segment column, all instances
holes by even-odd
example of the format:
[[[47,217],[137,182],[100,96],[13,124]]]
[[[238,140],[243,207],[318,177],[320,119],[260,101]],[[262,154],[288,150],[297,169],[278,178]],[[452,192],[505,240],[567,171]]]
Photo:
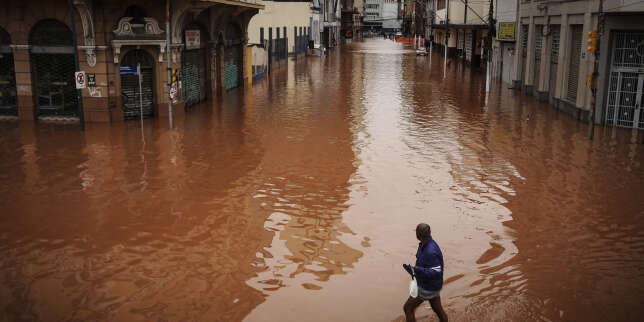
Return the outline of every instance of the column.
[[[535,84],[533,84],[534,80],[535,60],[534,54],[535,28],[534,17],[530,15],[527,47],[527,51],[526,62],[525,75],[522,75],[523,85],[523,91],[528,94],[532,94]]]
[[[22,120],[34,120],[35,115],[33,97],[33,89],[31,77],[31,70],[28,46],[24,45],[18,45],[13,48],[14,63],[18,106],[18,117]]]

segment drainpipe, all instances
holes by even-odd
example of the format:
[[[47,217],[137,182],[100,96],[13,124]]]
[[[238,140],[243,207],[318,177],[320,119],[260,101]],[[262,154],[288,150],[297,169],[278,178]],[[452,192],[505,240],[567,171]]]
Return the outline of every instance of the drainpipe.
[[[172,103],[172,99],[170,98],[171,80],[171,54],[170,43],[171,39],[170,32],[171,34],[170,24],[170,0],[166,0],[166,46],[167,68],[167,79],[168,101],[169,128],[172,129],[173,127]]]
[[[446,32],[445,33],[445,50],[443,72],[443,77],[446,78],[447,63],[448,57],[449,34],[449,0],[446,0],[446,9],[445,28]]]
[[[72,0],[68,0],[68,8],[71,21],[71,26],[74,52],[74,56],[75,70],[76,72],[80,71],[79,64],[78,47],[76,33],[73,5]],[[78,110],[77,112],[79,116],[80,130],[83,131],[85,130],[84,112],[83,108],[82,93],[82,89],[76,89],[77,98]]]

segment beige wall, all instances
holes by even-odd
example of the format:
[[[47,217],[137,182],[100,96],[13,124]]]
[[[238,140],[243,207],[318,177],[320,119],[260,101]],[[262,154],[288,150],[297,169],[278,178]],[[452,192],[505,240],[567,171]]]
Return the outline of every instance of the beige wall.
[[[282,37],[282,28],[286,26],[289,46],[289,52],[293,52],[294,42],[293,27],[298,27],[299,33],[299,27],[308,28],[310,23],[310,18],[312,17],[311,4],[308,2],[284,2],[262,1],[266,9],[259,11],[259,14],[255,15],[251,20],[248,27],[248,35],[249,43],[254,44],[259,44],[260,40],[260,28],[264,27],[264,37],[268,40],[268,28],[273,27],[273,37],[276,37],[275,28],[280,28],[280,37]]]

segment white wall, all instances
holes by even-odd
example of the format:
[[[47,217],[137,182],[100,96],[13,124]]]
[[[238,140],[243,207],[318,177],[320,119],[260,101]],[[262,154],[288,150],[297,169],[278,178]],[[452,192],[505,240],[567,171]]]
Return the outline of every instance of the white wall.
[[[495,15],[498,22],[514,22],[516,19],[517,0],[497,0],[495,6]]]
[[[293,52],[294,44],[294,36],[293,27],[298,27],[298,33],[300,27],[308,29],[312,15],[311,6],[311,2],[286,2],[260,1],[266,8],[263,10],[259,10],[259,14],[255,15],[251,20],[248,27],[248,33],[249,43],[257,45],[260,41],[260,28],[264,27],[264,37],[268,40],[268,28],[273,27],[273,38],[277,38],[275,28],[280,28],[280,35],[282,38],[282,28],[286,26],[289,45],[289,52]]]

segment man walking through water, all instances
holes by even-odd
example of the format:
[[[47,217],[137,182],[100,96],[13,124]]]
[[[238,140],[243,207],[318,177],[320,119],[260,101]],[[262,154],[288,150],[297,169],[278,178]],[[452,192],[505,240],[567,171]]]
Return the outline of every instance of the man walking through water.
[[[425,223],[419,223],[416,228],[416,237],[420,241],[416,255],[416,263],[413,267],[407,264],[403,264],[404,269],[408,271],[416,279],[418,287],[418,296],[414,298],[410,296],[404,305],[404,310],[407,322],[415,322],[415,309],[426,300],[430,302],[431,307],[438,317],[441,322],[447,322],[448,318],[442,307],[440,297],[440,292],[443,282],[443,269],[444,265],[442,253],[437,243],[432,239],[430,226]]]

